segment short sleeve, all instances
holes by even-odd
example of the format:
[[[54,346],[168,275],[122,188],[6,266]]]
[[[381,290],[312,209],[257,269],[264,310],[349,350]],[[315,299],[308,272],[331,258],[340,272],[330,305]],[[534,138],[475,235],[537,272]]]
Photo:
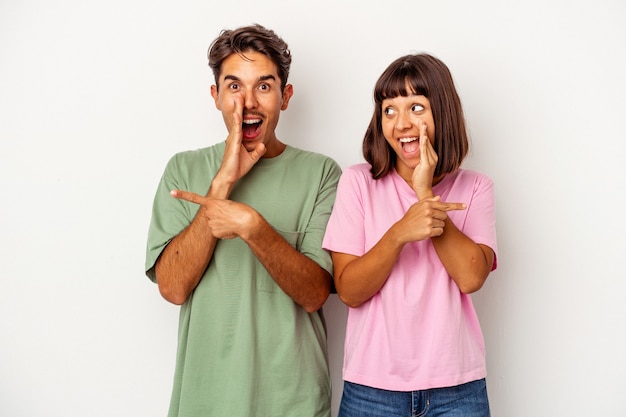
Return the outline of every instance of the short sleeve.
[[[493,181],[487,175],[465,171],[464,174],[475,174],[470,202],[468,202],[467,213],[462,229],[463,233],[476,243],[485,245],[491,248],[494,252],[494,263],[491,270],[495,270],[497,266],[497,254],[498,250],[497,245],[495,204],[495,193]]]
[[[173,156],[168,163],[157,187],[153,203],[151,221],[149,226],[146,251],[145,266],[146,275],[155,283],[156,279],[154,272],[154,267],[161,253],[170,241],[190,224],[198,209],[197,205],[172,197],[169,192],[173,189],[186,189],[186,184],[181,183],[179,172],[178,156]]]
[[[338,182],[341,174],[341,170],[338,164],[332,159],[326,158],[324,163],[317,194],[309,222],[306,228],[302,242],[299,251],[313,260],[332,275],[333,274],[332,261],[328,252],[322,248],[322,241],[335,200]]]
[[[363,172],[349,168],[344,171],[338,183],[337,194],[335,204],[327,226],[323,242],[323,247],[329,251],[345,253],[358,256],[362,256],[365,252],[365,248],[364,210],[362,190],[364,185],[362,180]]]

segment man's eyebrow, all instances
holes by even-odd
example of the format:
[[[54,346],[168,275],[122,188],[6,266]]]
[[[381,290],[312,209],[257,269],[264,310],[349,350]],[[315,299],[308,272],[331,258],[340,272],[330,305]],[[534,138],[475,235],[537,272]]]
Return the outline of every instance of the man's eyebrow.
[[[258,78],[258,82],[259,81],[276,80],[276,77],[274,75],[270,74],[268,75],[261,76]],[[229,80],[237,81],[241,81],[240,78],[234,75],[225,75],[224,77],[224,81]]]
[[[276,79],[274,75],[270,74],[268,75],[267,75],[259,77],[259,81],[274,80]]]

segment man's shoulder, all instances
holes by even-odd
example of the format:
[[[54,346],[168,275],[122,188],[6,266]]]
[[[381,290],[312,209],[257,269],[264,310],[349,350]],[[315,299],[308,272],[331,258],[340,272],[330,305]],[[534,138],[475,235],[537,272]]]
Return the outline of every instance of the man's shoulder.
[[[341,173],[341,168],[337,162],[331,157],[321,153],[288,146],[286,149],[286,157],[284,161],[293,166],[296,166],[306,170],[317,169],[328,174],[339,177]]]
[[[332,164],[336,164],[338,165],[336,161],[331,157],[327,155],[317,152],[303,149],[288,145],[286,149],[290,158],[294,158],[309,159],[319,161],[324,161],[328,162]]]
[[[168,169],[184,169],[193,167],[197,165],[205,165],[211,161],[222,161],[225,143],[221,142],[207,147],[194,149],[179,151],[171,156],[168,162]]]
[[[205,147],[195,149],[191,149],[179,151],[174,154],[171,159],[191,159],[211,157],[213,155],[223,156],[223,150],[224,152],[225,142],[221,142]]]

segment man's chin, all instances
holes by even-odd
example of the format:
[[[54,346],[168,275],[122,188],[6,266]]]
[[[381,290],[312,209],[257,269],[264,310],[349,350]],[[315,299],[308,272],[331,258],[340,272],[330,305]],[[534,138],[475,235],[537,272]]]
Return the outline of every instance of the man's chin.
[[[251,151],[255,149],[258,145],[262,143],[261,138],[249,139],[244,138],[242,142],[242,144],[247,151]]]

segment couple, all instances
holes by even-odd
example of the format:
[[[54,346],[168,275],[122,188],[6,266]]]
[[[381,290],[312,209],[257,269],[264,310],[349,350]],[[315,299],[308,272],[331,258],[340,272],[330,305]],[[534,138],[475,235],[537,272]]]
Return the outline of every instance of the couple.
[[[343,170],[329,157],[288,146],[275,136],[280,113],[287,109],[294,87],[287,82],[292,58],[287,43],[272,31],[257,24],[221,32],[208,49],[208,60],[216,81],[210,92],[228,130],[227,139],[211,147],[175,154],[167,164],[155,196],[147,243],[146,271],[166,300],[181,305],[176,366],[169,416],[199,416],[330,416],[331,387],[326,346],[326,329],[322,307],[333,290],[349,308],[343,373],[344,387],[339,416],[435,415],[489,416],[484,348],[480,327],[469,293],[479,290],[497,263],[493,185],[486,175],[459,168],[469,149],[462,108],[447,66],[429,54],[406,55],[392,62],[379,78],[374,89],[375,110],[362,144],[365,162]]]

